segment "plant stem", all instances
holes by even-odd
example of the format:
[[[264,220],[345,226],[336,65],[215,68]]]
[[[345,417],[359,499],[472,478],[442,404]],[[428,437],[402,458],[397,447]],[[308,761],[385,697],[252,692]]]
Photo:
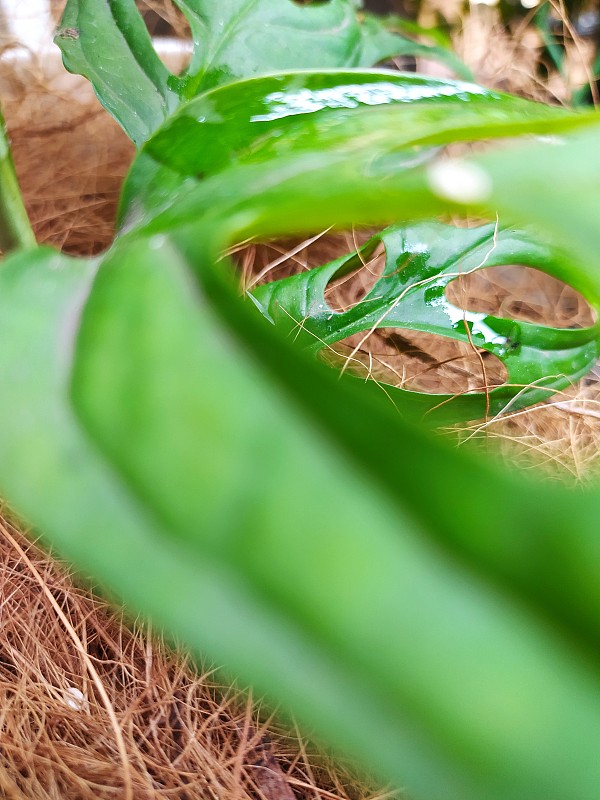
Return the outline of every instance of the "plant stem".
[[[15,171],[4,119],[0,111],[0,250],[5,254],[14,250],[32,248],[37,244],[22,198]]]

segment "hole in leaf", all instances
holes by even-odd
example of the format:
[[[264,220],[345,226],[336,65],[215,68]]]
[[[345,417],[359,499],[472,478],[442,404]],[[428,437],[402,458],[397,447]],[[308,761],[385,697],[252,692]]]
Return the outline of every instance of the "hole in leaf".
[[[396,70],[403,72],[417,72],[417,60],[414,56],[408,55],[403,55],[390,58],[378,63],[376,66],[380,68]]]
[[[231,248],[228,252],[233,258],[241,275],[242,286],[247,290],[251,290],[254,286],[296,275],[306,270],[322,266],[344,254],[354,251],[366,241],[372,233],[362,231],[354,233],[348,232],[335,233],[326,230],[311,236],[252,244],[245,242]]]
[[[136,4],[142,15],[149,33],[154,40],[154,45],[158,55],[169,70],[176,74],[182,72],[188,65],[192,54],[191,33],[189,24],[184,14],[172,3],[156,2],[156,0],[136,0]]]
[[[569,285],[535,268],[512,265],[485,268],[456,278],[446,288],[446,298],[454,305],[467,311],[514,319],[557,328],[580,328],[592,326],[596,320],[595,313],[583,296]]]
[[[190,38],[191,34],[189,24],[183,12],[178,9],[174,3],[156,2],[156,0],[136,0],[136,4],[144,19],[146,25],[151,36],[183,38]]]
[[[365,379],[370,378],[388,384],[413,391],[438,394],[458,394],[477,391],[485,391],[504,384],[507,379],[507,372],[503,364],[491,353],[463,342],[429,333],[396,328],[380,328],[369,335],[365,333],[355,334],[321,351],[321,358],[331,365]]]
[[[369,257],[359,256],[358,266],[347,274],[336,277],[328,284],[324,294],[326,301],[332,310],[338,312],[344,312],[360,303],[371,290],[383,273],[385,266],[385,246],[381,242]],[[353,242],[355,250],[359,242]]]

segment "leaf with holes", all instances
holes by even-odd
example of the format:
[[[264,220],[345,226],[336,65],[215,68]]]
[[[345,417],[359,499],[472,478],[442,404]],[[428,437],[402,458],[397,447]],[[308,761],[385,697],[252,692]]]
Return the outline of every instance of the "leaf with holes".
[[[386,392],[403,408],[418,410],[440,421],[481,418],[487,413],[494,415],[538,401],[569,385],[589,370],[600,354],[600,325],[575,330],[559,329],[461,309],[448,300],[445,289],[459,275],[494,266],[513,263],[537,267],[587,289],[586,270],[560,249],[542,244],[530,233],[488,225],[470,230],[434,223],[390,227],[372,238],[354,254],[340,258],[323,267],[252,289],[252,296],[264,315],[315,353],[332,354],[352,371],[370,334],[392,328],[429,333],[456,339],[493,355],[505,365],[507,376],[505,385],[489,388],[485,364],[482,358],[480,384],[488,388],[459,395],[424,395],[386,384]],[[326,301],[329,284],[362,266],[381,242],[385,248],[385,268],[364,299],[346,311],[334,311]],[[360,340],[352,347],[335,347],[352,335]],[[368,362],[368,374],[377,372],[377,362]],[[431,360],[425,351],[422,355],[424,369]],[[404,343],[396,340],[395,345],[400,352]],[[365,375],[364,367],[357,371]]]
[[[393,207],[412,201],[411,214],[429,214],[437,208],[430,192],[420,209],[416,204],[417,192],[405,187],[402,174],[433,155],[431,146],[462,138],[566,129],[595,121],[595,115],[573,115],[467,84],[380,72],[308,73],[264,77],[218,89],[184,105],[142,149],[125,184],[121,214],[124,228],[140,226],[161,232],[211,214],[216,207],[228,208],[224,215],[244,214],[247,206],[270,209],[263,233],[289,232],[310,225],[311,215],[320,224],[341,224],[364,220],[367,207],[373,222],[391,216]],[[430,398],[404,391],[397,398],[403,408],[439,421],[470,419],[538,401],[587,371],[597,356],[597,331],[556,331],[503,319],[482,321],[484,315],[472,315],[467,330],[461,313],[443,298],[444,286],[438,287],[437,307],[432,304],[433,287],[408,289],[396,274],[396,284],[386,298],[395,313],[368,297],[370,312],[363,317],[363,306],[345,315],[335,315],[335,324],[347,325],[334,341],[369,330],[385,312],[385,327],[414,327],[480,347],[501,359],[508,371],[508,383],[489,392]],[[477,232],[425,225],[420,231],[423,259],[428,259],[438,237],[436,282],[441,283],[472,248]],[[280,298],[279,324],[287,313],[287,323],[298,326],[331,346],[320,319],[303,323],[307,276],[287,282],[285,301]],[[525,264],[538,257],[551,268],[563,268],[565,257],[538,245],[532,232],[517,236],[501,230],[495,256],[505,259],[512,248]],[[474,258],[483,259],[493,240],[488,228]],[[298,214],[295,195],[312,198]],[[345,264],[324,268],[332,273],[355,262],[342,260]],[[487,384],[484,362],[479,386]],[[404,293],[400,303],[392,290]],[[257,220],[252,220],[251,231],[257,231]],[[416,318],[414,308],[423,304]]]
[[[101,102],[120,123],[133,141],[140,146],[181,102],[218,85],[264,73],[294,69],[366,67],[395,56],[414,55],[444,61],[463,77],[470,78],[470,72],[444,47],[421,44],[402,34],[391,30],[379,18],[359,12],[355,0],[334,0],[311,7],[303,7],[290,0],[174,0],[190,21],[193,41],[193,54],[188,69],[180,76],[171,75],[156,54],[142,17],[133,0],[68,0],[55,41],[62,51],[64,64],[69,71],[83,75],[90,80]]]

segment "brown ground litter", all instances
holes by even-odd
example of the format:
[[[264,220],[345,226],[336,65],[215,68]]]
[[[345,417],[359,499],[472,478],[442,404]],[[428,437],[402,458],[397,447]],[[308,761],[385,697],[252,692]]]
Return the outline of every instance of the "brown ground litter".
[[[78,587],[59,563],[51,559],[7,523],[0,523],[0,796],[9,800],[99,800],[126,797],[128,787],[134,800],[194,800],[198,798],[286,800],[297,798],[352,800],[391,797],[384,792],[375,793],[315,751],[295,732],[277,727],[248,696],[234,688],[218,684],[212,672],[198,673],[182,651],[175,651],[133,623],[125,624],[113,609],[96,596]]]
[[[265,800],[382,798],[391,796],[372,790],[308,746],[296,733],[282,730],[264,718],[260,707],[234,688],[220,685],[212,672],[199,673],[182,651],[175,651],[134,624],[128,624],[99,597],[78,587],[61,564],[47,556],[7,522],[0,524],[0,796],[13,800],[44,800],[133,797],[137,800],[168,798],[261,798]],[[9,59],[0,73],[0,90],[26,202],[38,239],[74,254],[93,255],[110,244],[119,188],[134,151],[124,135],[94,99],[86,82],[47,65],[24,68]],[[553,474],[581,479],[595,472],[599,446],[600,393],[594,373],[580,385],[560,395],[550,404],[464,430],[463,438],[476,435],[495,438],[506,459],[526,465],[545,463]],[[460,43],[482,81],[532,96],[564,98],[564,87],[540,85],[532,65],[540,49],[525,30],[508,38],[487,8],[464,25]],[[294,241],[236,248],[244,285],[324,262],[355,247],[358,233],[320,235],[313,243]],[[496,283],[462,289],[475,302],[483,302],[547,319],[557,310],[567,325],[583,319],[587,309],[563,287],[536,275],[517,284],[496,272]],[[404,380],[420,370],[427,376],[423,389],[439,387],[430,359],[446,360],[452,378],[480,383],[479,361],[472,353],[468,364],[427,343],[376,335],[364,355],[389,361],[402,351],[403,360],[392,368]],[[364,296],[382,263],[372,262],[359,276],[331,288],[328,299],[335,308],[347,307]],[[181,20],[170,12],[167,28],[157,15],[151,21],[163,35],[181,30]],[[141,4],[162,11],[169,3]],[[483,52],[477,42],[486,40],[490,48]]]

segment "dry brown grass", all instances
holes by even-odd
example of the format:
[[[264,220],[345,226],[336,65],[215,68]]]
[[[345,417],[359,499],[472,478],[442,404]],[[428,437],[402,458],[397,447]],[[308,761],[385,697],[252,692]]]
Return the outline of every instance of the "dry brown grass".
[[[210,669],[200,673],[182,651],[169,648],[160,639],[135,624],[124,623],[120,615],[97,596],[77,586],[62,565],[45,554],[8,523],[0,522],[0,796],[9,800],[98,800],[129,797],[138,800],[195,800],[202,797],[217,800],[290,800],[294,798],[348,800],[384,798],[313,750],[295,731],[278,728],[247,695],[234,687],[220,685]]]

